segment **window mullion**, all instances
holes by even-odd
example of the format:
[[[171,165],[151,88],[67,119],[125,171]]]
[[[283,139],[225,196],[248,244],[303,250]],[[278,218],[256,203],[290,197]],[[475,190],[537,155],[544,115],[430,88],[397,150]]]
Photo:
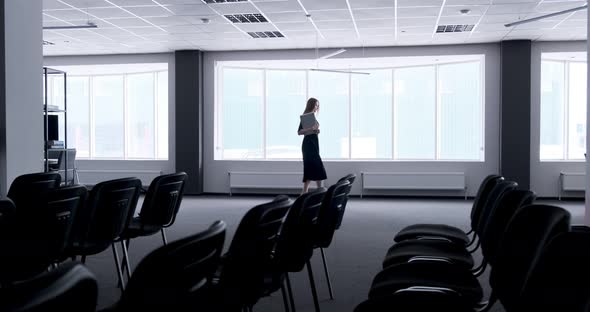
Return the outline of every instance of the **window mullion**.
[[[159,84],[159,77],[158,72],[154,72],[153,75],[153,108],[154,112],[153,119],[153,143],[154,143],[153,147],[154,155],[153,159],[158,159],[158,148],[159,142],[158,138],[159,130],[158,118],[159,98],[159,92],[158,88]]]
[[[128,116],[129,118],[127,105],[128,103],[128,75],[123,75],[123,82],[124,86],[123,95],[123,102],[124,110],[123,108],[124,136],[124,160],[128,159],[129,150],[129,145]]]
[[[434,67],[435,71],[434,73],[435,77],[435,108],[434,106],[435,122],[435,160],[440,160],[440,130],[439,128],[440,124],[439,115],[440,92],[439,77],[439,65],[435,63]]]
[[[563,96],[564,104],[564,116],[563,121],[564,119],[563,128],[563,142],[564,142],[563,146],[564,148],[563,155],[566,160],[569,160],[570,157],[569,152],[569,105],[570,105],[569,100],[570,100],[569,93],[569,62],[564,61],[564,92]]]
[[[89,108],[89,112],[88,116],[90,129],[89,130],[89,158],[92,159],[95,157],[95,127],[94,96],[94,89],[93,87],[94,79],[92,76],[88,76],[89,99],[88,100]]]
[[[262,130],[263,134],[263,142],[262,146],[263,150],[263,159],[267,160],[267,132],[266,134],[267,126],[267,118],[266,120],[267,115],[266,111],[267,99],[266,88],[267,90],[266,82],[267,84],[267,70],[265,69],[263,70],[262,93],[263,102],[262,115],[263,123],[264,125]]]
[[[396,107],[395,102],[395,94],[396,90],[395,85],[395,68],[392,68],[392,83],[391,88],[392,86],[392,93],[391,91],[392,96],[391,103],[392,103],[391,112],[391,121],[392,129],[391,127],[392,137],[391,136],[392,144],[392,154],[391,159],[395,160],[396,143],[395,136],[396,132],[395,129],[396,125],[395,120],[395,115],[396,117],[395,111]]]
[[[349,150],[349,155],[348,159],[352,159],[352,74],[348,74],[348,95],[349,101],[348,122],[348,126],[349,124],[348,130]]]

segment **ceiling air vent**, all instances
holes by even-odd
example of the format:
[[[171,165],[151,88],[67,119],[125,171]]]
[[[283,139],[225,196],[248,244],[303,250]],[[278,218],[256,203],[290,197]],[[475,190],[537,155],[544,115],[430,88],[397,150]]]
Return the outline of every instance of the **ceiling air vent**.
[[[467,32],[472,31],[475,25],[439,25],[436,32],[438,33],[442,33],[463,32]]]
[[[231,3],[242,2],[246,2],[249,0],[202,0],[203,2],[207,4],[224,3]]]
[[[252,13],[254,14],[236,14],[224,15],[224,17],[233,23],[265,23],[269,21],[261,14],[257,13]]]
[[[53,45],[55,44],[49,41],[43,40],[43,44],[44,46],[47,45]]]
[[[284,36],[281,32],[277,31],[267,31],[263,32],[248,32],[249,35],[253,38],[284,38]]]

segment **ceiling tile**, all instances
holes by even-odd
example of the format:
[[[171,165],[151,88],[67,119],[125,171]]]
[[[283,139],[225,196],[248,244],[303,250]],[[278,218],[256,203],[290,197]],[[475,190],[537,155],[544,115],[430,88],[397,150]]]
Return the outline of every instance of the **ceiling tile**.
[[[393,8],[395,5],[395,0],[349,0],[352,9],[367,8],[387,8],[385,7]]]
[[[183,16],[185,15],[202,16],[216,15],[217,14],[206,5],[202,4],[198,4],[196,5],[175,5],[167,6],[167,8],[171,10],[175,14]]]
[[[297,1],[292,0],[288,1],[278,1],[260,2],[256,2],[256,5],[260,10],[266,14],[270,13],[289,12],[298,12],[303,10]]]
[[[441,16],[440,20],[439,21],[439,25],[448,24],[453,24],[451,25],[460,24],[471,24],[475,25],[480,20],[480,16]]]
[[[494,14],[517,14],[530,13],[534,12],[536,5],[535,3],[517,3],[515,4],[494,4],[488,9],[487,14],[493,15]]]
[[[148,23],[138,18],[119,18],[115,19],[103,19],[106,21],[120,27],[132,27],[151,26]]]
[[[439,7],[408,7],[406,8],[398,8],[398,17],[400,18],[411,17],[418,17],[435,16],[435,17],[439,15],[440,9]]]
[[[342,9],[340,10],[327,10],[313,11],[309,11],[310,15],[311,13],[312,18],[315,22],[320,21],[336,21],[351,20],[350,10],[346,9]]]
[[[266,16],[269,19],[274,23],[297,22],[307,22],[307,19],[308,20],[303,11],[299,11],[301,12],[293,12],[271,13],[267,13]]]
[[[63,9],[67,9],[70,8],[66,5],[56,0],[43,0],[43,10],[48,10]]]
[[[315,29],[311,23],[309,22],[297,22],[295,23],[278,23],[274,24],[279,28],[280,31],[315,31]]]
[[[258,11],[251,3],[247,2],[236,2],[238,3],[224,4],[219,4],[199,5],[201,6],[208,7],[222,14],[226,14],[249,13],[257,13]]]
[[[164,17],[173,15],[174,14],[159,6],[138,6],[136,7],[126,7],[125,9],[132,13],[142,17]]]
[[[392,19],[376,19],[372,20],[360,20],[356,22],[359,29],[362,28],[377,28],[390,27],[394,27],[395,23],[396,22]]]
[[[434,27],[436,23],[436,17],[420,17],[416,18],[399,18],[397,22],[397,23],[399,27],[410,26],[430,26]]]
[[[317,10],[331,10],[344,9],[348,9],[347,5],[345,0],[323,0],[319,1],[315,0],[300,0],[303,5],[308,11]]]
[[[413,0],[398,0],[398,8],[409,7],[439,7],[443,4],[443,0],[422,0],[418,2],[419,1]],[[449,0],[447,0],[446,6],[447,5],[448,5]]]
[[[354,25],[350,22],[344,21],[322,21],[320,22],[316,22],[317,27],[322,31],[327,30],[331,30],[350,29],[354,29]]]
[[[59,10],[46,12],[46,14],[50,15],[51,17],[55,17],[55,18],[67,21],[76,20],[85,20],[91,18],[88,14],[85,13],[78,10],[72,9],[69,9],[65,10]]]
[[[355,20],[372,19],[381,19],[379,18],[394,19],[395,17],[395,10],[392,8],[376,8],[374,9],[357,9],[353,10],[353,15],[354,13]]]
[[[157,5],[151,0],[108,0],[115,5],[123,7],[144,6],[150,6]]]
[[[116,7],[111,7],[113,8],[94,8],[88,9],[88,13],[99,18],[107,19],[112,18],[130,18],[134,16],[130,14],[121,9]]]

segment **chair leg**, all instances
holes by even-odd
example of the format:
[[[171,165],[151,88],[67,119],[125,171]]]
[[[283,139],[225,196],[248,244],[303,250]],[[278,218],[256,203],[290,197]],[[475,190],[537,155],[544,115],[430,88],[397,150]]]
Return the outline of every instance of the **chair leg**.
[[[308,272],[310,283],[313,298],[315,310],[316,312],[320,312],[320,308],[318,298],[316,287],[310,262],[309,259],[306,264]]]
[[[114,243],[111,244],[111,245],[114,257],[116,267],[118,276],[120,281],[121,290],[124,291],[125,289],[125,285],[121,269],[119,265],[120,265],[119,257],[117,252],[116,247]]]
[[[283,300],[284,308],[285,308],[285,312],[290,312],[288,298],[287,292],[285,288],[285,284],[283,283],[282,282],[281,288],[281,292]]]
[[[291,303],[291,308],[292,312],[296,312],[296,309],[293,296],[293,292],[291,286],[290,279],[288,273],[285,273],[286,276],[285,280],[289,297],[290,305]]]
[[[127,257],[123,256],[125,257],[121,260],[123,260],[121,264],[122,271],[125,272],[126,268],[126,265],[130,267],[130,264],[126,262],[128,261]],[[125,240],[127,250],[127,254],[130,247],[130,239],[126,239],[128,240]]]
[[[128,253],[127,247],[124,240],[122,240],[121,243],[122,248],[124,257],[122,265],[126,265],[127,270],[126,270],[128,281],[131,279],[131,274],[130,261]]]
[[[334,299],[331,282],[330,278],[327,264],[325,256],[324,249],[322,248],[320,248],[323,264],[327,282],[330,298],[331,300],[335,300]]]
[[[161,232],[164,245],[167,245],[167,240],[165,232],[165,229],[163,228],[162,227]]]

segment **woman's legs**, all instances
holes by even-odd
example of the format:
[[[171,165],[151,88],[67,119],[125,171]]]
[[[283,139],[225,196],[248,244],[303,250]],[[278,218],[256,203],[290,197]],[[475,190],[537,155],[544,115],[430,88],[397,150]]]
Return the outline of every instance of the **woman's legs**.
[[[303,189],[302,194],[304,194],[308,192],[310,182],[311,182],[310,180],[306,180],[303,185]]]
[[[315,180],[318,189],[322,187],[322,181],[320,180],[316,181]]]

